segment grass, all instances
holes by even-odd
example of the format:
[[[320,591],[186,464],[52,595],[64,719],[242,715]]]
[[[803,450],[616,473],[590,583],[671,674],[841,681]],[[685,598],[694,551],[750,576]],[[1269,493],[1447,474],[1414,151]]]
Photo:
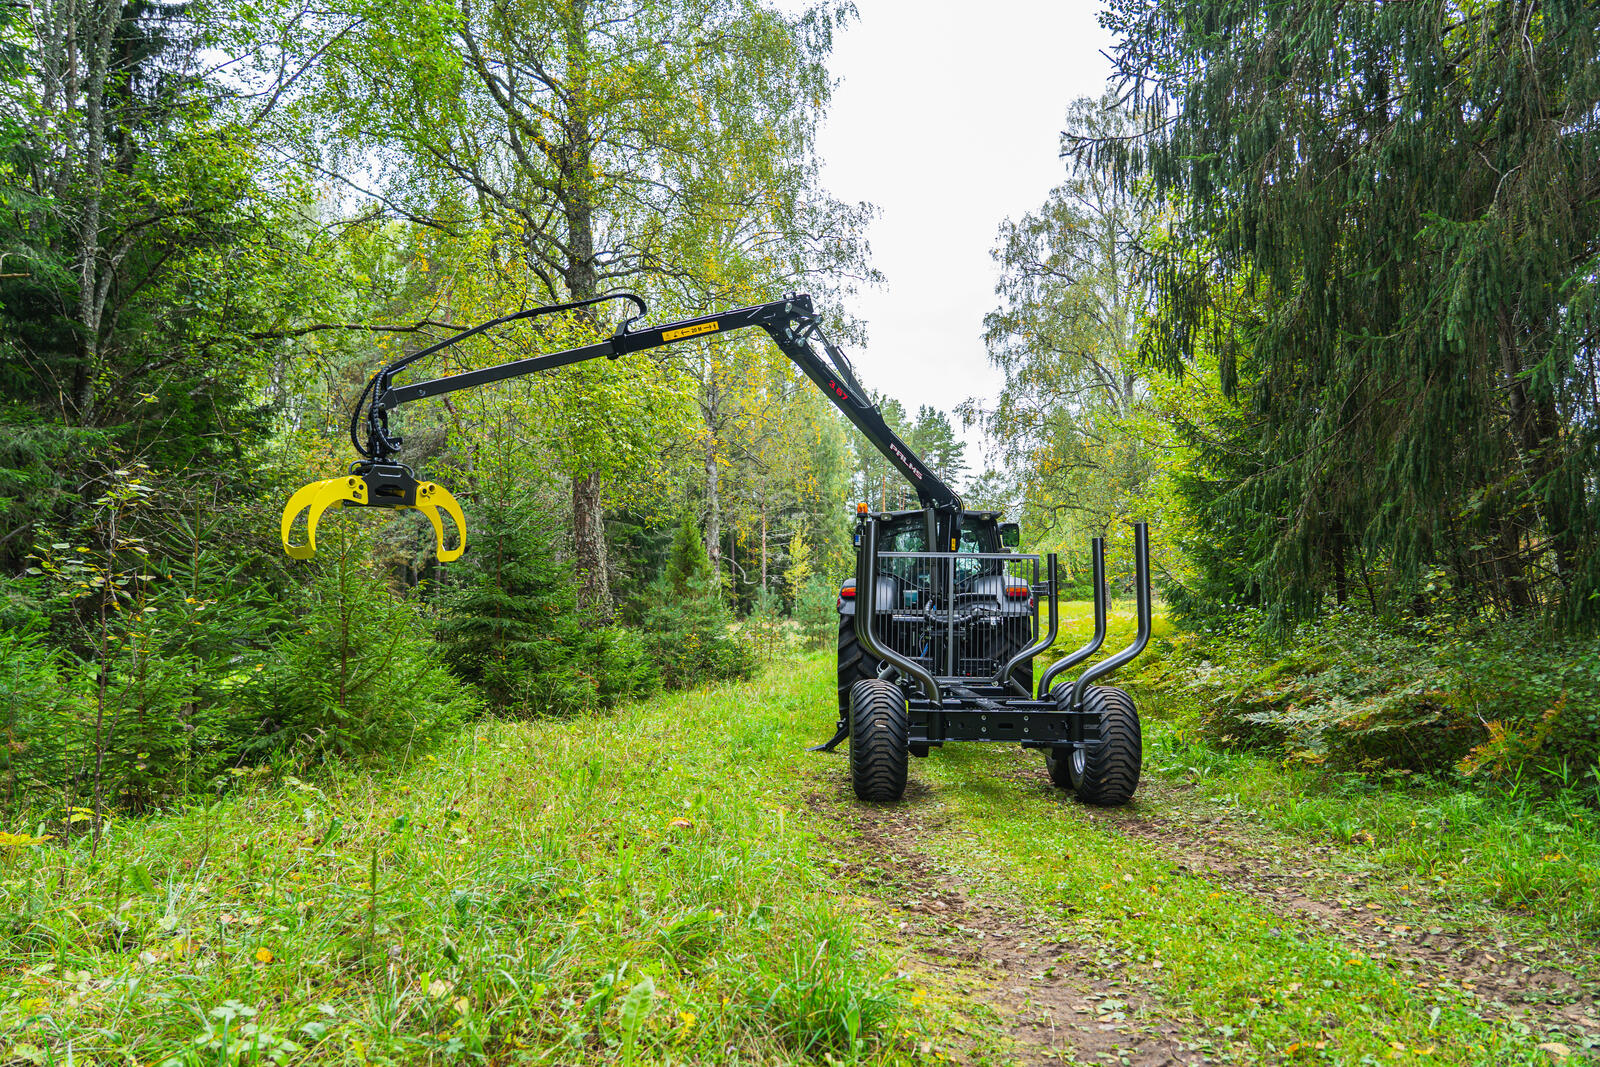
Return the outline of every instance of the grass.
[[[674,697],[602,718],[532,724],[487,722],[391,773],[327,768],[316,781],[238,779],[235,795],[169,816],[114,822],[93,857],[87,840],[6,849],[0,884],[0,1062],[62,1064],[410,1063],[513,1062],[879,1062],[900,1060],[908,1022],[891,960],[862,938],[863,925],[832,901],[817,844],[794,814],[804,753],[832,687],[815,669],[799,682],[779,669],[750,685]]]
[[[1300,838],[1339,845],[1368,863],[1403,873],[1425,893],[1480,919],[1526,918],[1522,925],[1557,933],[1600,934],[1600,796],[1593,787],[1550,792],[1518,781],[1469,781],[1454,775],[1435,777],[1397,773],[1352,773],[1280,759],[1270,754],[1220,743],[1200,729],[1201,710],[1193,694],[1160,671],[1161,639],[1172,628],[1158,613],[1151,649],[1139,662],[1144,669],[1121,682],[1137,696],[1145,725],[1146,771],[1193,792],[1193,801],[1244,811],[1272,828]],[[1076,647],[1092,629],[1092,605],[1086,601],[1063,604],[1058,649]],[[1113,604],[1105,648],[1115,650],[1131,640],[1134,624],[1133,604]]]
[[[1470,781],[1453,774],[1431,776],[1392,772],[1363,773],[1334,770],[1219,743],[1199,728],[1201,711],[1190,694],[1166,686],[1132,683],[1147,719],[1146,759],[1166,780],[1192,789],[1197,799],[1246,810],[1274,828],[1308,839],[1333,843],[1364,856],[1372,863],[1405,873],[1434,895],[1480,917],[1519,915],[1549,932],[1600,934],[1600,797],[1593,788],[1550,792],[1515,781]]]
[[[1446,781],[1358,774],[1292,766],[1255,754],[1221,750],[1198,738],[1180,719],[1158,724],[1150,740],[1150,752],[1168,780],[1191,787],[1198,798],[1252,812],[1273,827],[1310,840],[1330,842],[1367,857],[1372,863],[1406,873],[1432,895],[1478,915],[1520,916],[1549,932],[1594,934],[1600,931],[1600,812],[1593,801],[1571,791],[1551,796],[1509,783],[1478,789]]]
[[[331,764],[304,780],[240,774],[230,796],[167,815],[111,823],[103,840],[0,847],[0,1063],[224,1065],[270,1063],[932,1063],[960,1029],[996,1025],[922,972],[900,946],[880,888],[833,873],[875,868],[815,794],[837,795],[844,762],[802,752],[832,726],[832,662],[817,656],[770,667],[756,682],[665,698],[600,717],[529,724],[483,721],[443,748],[368,770]],[[1087,965],[1132,990],[1198,1048],[1223,1059],[1347,1063],[1542,1063],[1538,1036],[1491,1017],[1467,989],[1425,978],[1187,870],[1104,815],[1045,788],[1037,754],[954,745],[912,765],[929,810],[914,846],[1085,950]],[[1356,863],[1434,888],[1422,903],[1525,900],[1526,924],[1555,928],[1592,914],[1594,837],[1587,806],[1557,817],[1525,797],[1343,777],[1210,745],[1192,734],[1193,710],[1168,692],[1145,691],[1147,807],[1176,815],[1184,805],[1228,809],[1286,851],[1318,842],[1318,862]],[[1087,604],[1067,606],[1063,647],[1078,643],[1090,617]],[[1127,641],[1132,612],[1116,611],[1108,648]],[[1485,891],[1521,878],[1503,898]],[[1021,765],[1039,785],[1007,775]]]
[[[1355,949],[1308,924],[1268,911],[1253,899],[1188,872],[1159,852],[1119,832],[1099,813],[1043,788],[1031,790],[995,775],[1016,760],[1005,752],[952,748],[916,768],[932,788],[926,801],[961,832],[931,835],[927,845],[942,861],[985,885],[988,893],[1022,901],[1074,941],[1091,946],[1102,970],[1160,1003],[1163,1012],[1180,1020],[1199,1049],[1234,1060],[1266,1059],[1334,1063],[1548,1063],[1548,1057],[1534,1046],[1543,1038],[1484,1016],[1482,1005],[1464,989],[1423,980],[1399,963]]]

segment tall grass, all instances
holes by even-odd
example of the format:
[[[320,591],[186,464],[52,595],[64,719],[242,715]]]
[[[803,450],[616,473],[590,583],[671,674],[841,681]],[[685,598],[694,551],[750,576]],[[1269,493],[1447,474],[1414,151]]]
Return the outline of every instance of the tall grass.
[[[860,942],[853,920],[833,904],[810,838],[791,820],[801,743],[827,688],[797,702],[780,670],[753,685],[680,696],[606,717],[563,723],[479,723],[438,753],[411,754],[392,775],[330,764],[313,780],[238,774],[232,796],[163,817],[112,821],[94,858],[82,841],[0,846],[0,1050],[21,1063],[497,1062],[878,1060],[895,1055],[901,1001],[889,967]]]

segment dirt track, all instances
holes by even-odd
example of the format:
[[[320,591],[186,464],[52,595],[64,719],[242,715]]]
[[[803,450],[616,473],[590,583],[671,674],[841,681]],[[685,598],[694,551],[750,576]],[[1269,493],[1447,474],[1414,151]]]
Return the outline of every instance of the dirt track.
[[[902,805],[867,808],[856,803],[841,775],[834,790],[811,801],[846,832],[838,838],[849,854],[858,891],[899,917],[896,939],[912,972],[923,971],[956,998],[968,999],[977,1032],[965,1046],[943,1050],[961,1062],[993,1062],[995,1055],[1023,1064],[1109,1062],[1144,1066],[1230,1062],[1231,1056],[1201,1035],[1185,1012],[1165,1006],[1132,967],[1071,940],[1065,923],[979,888],[917,843],[960,830],[950,817],[924,803],[926,790],[914,780]],[[1475,998],[1482,1017],[1512,1020],[1544,1035],[1559,1035],[1577,1049],[1600,1038],[1600,990],[1573,976],[1571,948],[1513,941],[1486,928],[1465,928],[1423,905],[1399,908],[1372,903],[1379,885],[1320,861],[1333,847],[1311,843],[1287,851],[1240,820],[1222,814],[1202,821],[1189,818],[1171,787],[1147,780],[1133,806],[1089,813],[1093,822],[1170,861],[1178,872],[1243,896],[1270,913],[1302,923],[1422,982],[1452,986]],[[1032,763],[1008,761],[1001,774],[1018,790],[1050,791]],[[997,1032],[982,1033],[986,1019]]]

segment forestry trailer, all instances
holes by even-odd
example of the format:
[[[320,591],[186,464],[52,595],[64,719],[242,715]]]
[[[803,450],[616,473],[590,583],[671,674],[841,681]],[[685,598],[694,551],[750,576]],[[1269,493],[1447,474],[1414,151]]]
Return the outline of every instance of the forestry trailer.
[[[877,513],[857,504],[854,533],[856,571],[839,591],[837,727],[833,737],[815,750],[829,751],[848,739],[852,786],[862,801],[897,801],[904,794],[910,756],[926,757],[932,749],[956,741],[1004,741],[1043,751],[1049,781],[1092,804],[1119,805],[1133,797],[1141,770],[1141,734],[1136,705],[1121,689],[1093,684],[1140,654],[1148,643],[1151,623],[1148,529],[1135,525],[1136,636],[1131,644],[1066,682],[1066,671],[1096,654],[1106,637],[1107,594],[1103,538],[1092,540],[1095,634],[1085,645],[1035,671],[1035,659],[1051,648],[1058,629],[1057,557],[1017,553],[1019,529],[993,512],[973,511],[894,433],[858,382],[844,353],[826,338],[809,296],[802,295],[662,325],[638,325],[648,312],[642,297],[618,292],[590,300],[532,308],[480,324],[386,366],[369,381],[352,412],[350,439],[362,457],[344,477],[312,483],[293,494],[282,515],[281,536],[288,555],[303,559],[314,555],[316,522],[328,507],[416,508],[430,518],[441,563],[459,558],[465,547],[465,520],[451,493],[396,462],[402,439],[390,432],[388,413],[403,404],[600,357],[613,358],[749,327],[760,327],[915,488],[921,509]],[[503,323],[583,309],[606,301],[628,301],[638,310],[597,343],[404,385],[393,382],[398,371],[445,348]],[[291,530],[301,512],[306,512],[306,543],[291,544]],[[453,520],[456,545],[447,549],[441,511]]]

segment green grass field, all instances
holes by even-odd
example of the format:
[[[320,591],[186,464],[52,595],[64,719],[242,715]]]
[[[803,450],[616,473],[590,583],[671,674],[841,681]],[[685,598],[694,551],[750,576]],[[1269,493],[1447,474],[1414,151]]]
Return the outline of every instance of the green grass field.
[[[96,848],[88,837],[0,848],[0,1061],[8,1064],[481,1063],[902,1063],[1121,1062],[1152,1040],[1193,1061],[1498,1064],[1581,1060],[1583,1040],[1489,997],[1471,975],[1432,965],[1373,930],[1477,927],[1507,960],[1544,938],[1547,962],[1578,984],[1561,1009],[1579,1012],[1595,977],[1539,916],[1461,910],[1447,892],[1413,890],[1412,868],[1459,842],[1385,814],[1383,844],[1329,831],[1274,790],[1307,785],[1242,762],[1196,778],[1172,708],[1147,723],[1147,781],[1135,806],[1118,813],[1085,808],[1046,786],[1037,754],[956,746],[912,764],[913,789],[898,807],[859,806],[848,798],[844,758],[803,752],[832,728],[832,662],[818,656],[771,665],[755,683],[656,700],[600,718],[527,724],[483,722],[440,749],[372,770],[329,765],[295,780],[240,775],[231,794],[177,814],[113,822]],[[1190,854],[1211,848],[1328,902],[1355,895],[1393,920],[1388,928],[1282,907],[1247,875],[1218,876]],[[1053,1003],[1064,1024],[1041,1044],[1012,1018],[1037,1001]],[[1049,958],[1025,975],[996,948],[1019,943]],[[929,894],[959,902],[935,915]]]

